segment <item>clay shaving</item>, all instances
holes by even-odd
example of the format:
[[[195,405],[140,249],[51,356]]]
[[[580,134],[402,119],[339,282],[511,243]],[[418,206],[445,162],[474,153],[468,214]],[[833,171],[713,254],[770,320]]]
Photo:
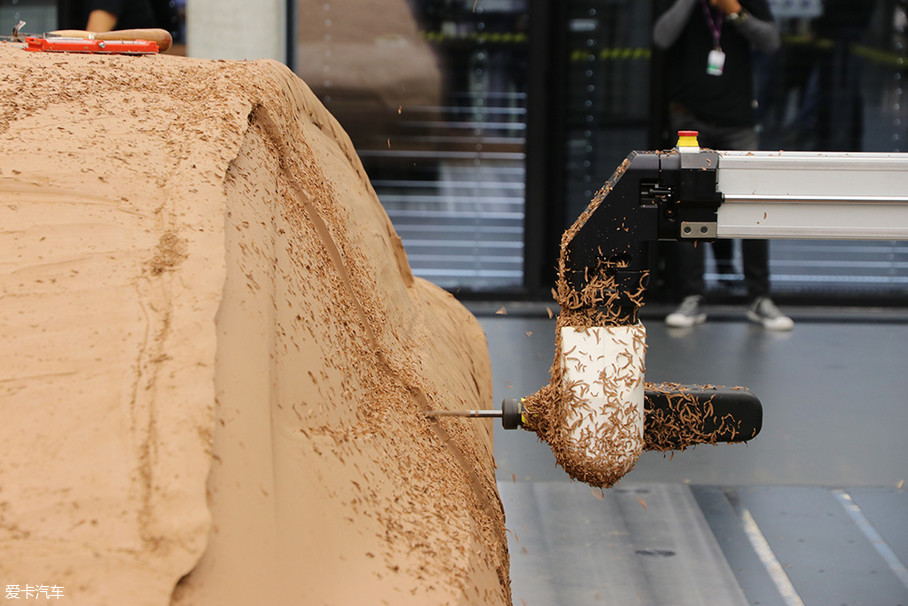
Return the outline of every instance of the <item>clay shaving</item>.
[[[378,200],[348,136],[302,81],[276,61],[208,61],[163,55],[137,57],[23,52],[21,46],[0,42],[0,249],[5,252],[0,277],[0,314],[5,346],[0,351],[0,566],[5,584],[57,585],[72,606],[237,606],[251,604],[511,604],[506,530],[495,479],[491,424],[462,419],[427,420],[425,409],[492,407],[492,381],[486,338],[478,322],[452,295],[412,275],[400,240]]]
[[[720,441],[736,441],[740,428],[740,420],[735,420],[732,414],[714,417],[713,397],[701,403],[682,385],[674,383],[647,384],[647,391],[663,394],[668,400],[668,409],[662,408],[656,409],[647,404],[645,418],[645,450],[668,451],[682,451],[691,446],[698,444],[715,444]]]
[[[611,415],[610,426],[576,436],[571,434],[578,417],[592,412],[584,410],[577,414],[577,406],[586,406],[576,395],[587,387],[564,383],[562,332],[563,327],[588,328],[595,326],[612,327],[627,323],[621,319],[624,312],[617,303],[629,298],[637,308],[643,305],[645,275],[634,292],[623,292],[615,282],[615,271],[622,268],[622,264],[600,260],[598,267],[588,269],[586,285],[580,293],[571,287],[567,274],[567,248],[574,236],[605,198],[616,180],[626,168],[626,162],[616,171],[616,175],[598,192],[589,206],[562,238],[556,285],[553,295],[562,310],[557,319],[555,357],[550,371],[551,381],[538,392],[524,399],[527,421],[525,428],[534,432],[551,447],[557,461],[571,477],[597,487],[610,487],[630,470],[643,446],[630,419],[634,418],[633,406],[614,401],[610,402]],[[645,349],[645,341],[641,330],[636,336],[632,349],[641,352]],[[606,393],[615,391],[606,380]],[[590,452],[600,453],[597,457],[590,458]]]
[[[610,180],[596,195],[589,206],[562,238],[556,285],[552,295],[561,308],[556,325],[555,357],[550,372],[550,382],[535,394],[524,399],[526,414],[525,429],[533,431],[551,447],[557,461],[571,477],[597,487],[610,487],[631,469],[642,449],[664,451],[683,450],[695,444],[736,440],[740,423],[729,414],[717,419],[713,417],[712,398],[702,404],[679,384],[645,384],[646,390],[662,393],[668,402],[668,409],[655,409],[650,403],[646,405],[642,444],[628,420],[633,417],[632,405],[611,401],[609,425],[577,437],[571,433],[579,418],[592,413],[577,393],[583,393],[587,386],[565,383],[562,359],[570,363],[570,352],[563,353],[561,334],[563,327],[585,328],[618,326],[636,322],[636,314],[628,318],[628,300],[636,311],[644,305],[645,273],[632,291],[621,290],[615,279],[615,272],[625,265],[600,259],[596,268],[588,268],[585,287],[579,293],[572,287],[568,278],[568,245],[605,198],[627,167],[626,160]],[[645,350],[643,330],[635,338],[632,350]],[[606,391],[614,393],[618,386],[605,382]],[[608,453],[592,459],[590,452]]]

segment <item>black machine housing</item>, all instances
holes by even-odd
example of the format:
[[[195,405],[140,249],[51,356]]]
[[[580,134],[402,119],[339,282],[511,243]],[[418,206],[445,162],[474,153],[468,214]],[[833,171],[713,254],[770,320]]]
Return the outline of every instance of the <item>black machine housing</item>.
[[[565,244],[566,276],[574,290],[581,292],[587,287],[591,268],[605,267],[613,276],[619,293],[635,292],[640,284],[644,284],[650,268],[651,244],[659,240],[710,240],[716,238],[717,212],[724,199],[717,186],[718,153],[713,151],[675,151],[664,152],[632,152],[606,184],[603,199],[580,219],[572,239]],[[631,308],[626,315],[632,323],[636,317],[636,304],[626,297],[617,304]]]

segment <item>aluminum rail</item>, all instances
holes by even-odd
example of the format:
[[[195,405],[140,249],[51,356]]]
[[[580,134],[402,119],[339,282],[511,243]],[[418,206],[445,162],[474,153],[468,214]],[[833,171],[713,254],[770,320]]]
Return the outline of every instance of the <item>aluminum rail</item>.
[[[880,240],[908,240],[908,154],[888,153],[776,152],[744,152],[720,151],[716,185],[725,198],[719,209],[716,236],[722,238]]]

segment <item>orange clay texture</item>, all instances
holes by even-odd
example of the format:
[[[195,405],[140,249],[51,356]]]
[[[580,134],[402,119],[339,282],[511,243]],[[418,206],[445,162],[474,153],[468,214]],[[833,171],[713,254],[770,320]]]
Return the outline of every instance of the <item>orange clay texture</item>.
[[[62,586],[67,604],[94,606],[300,604],[510,604],[505,518],[494,479],[491,423],[460,419],[426,420],[425,410],[488,408],[493,387],[485,337],[477,321],[448,293],[412,275],[403,249],[343,129],[296,76],[276,61],[205,61],[165,55],[140,57],[27,53],[14,44],[0,43],[0,331],[0,579],[6,584]]]

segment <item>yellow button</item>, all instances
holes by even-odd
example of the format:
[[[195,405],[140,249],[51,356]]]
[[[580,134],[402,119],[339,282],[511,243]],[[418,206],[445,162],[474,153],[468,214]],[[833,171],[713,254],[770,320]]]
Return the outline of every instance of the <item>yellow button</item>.
[[[699,147],[698,138],[698,131],[692,130],[683,130],[678,132],[678,140],[677,147]]]

